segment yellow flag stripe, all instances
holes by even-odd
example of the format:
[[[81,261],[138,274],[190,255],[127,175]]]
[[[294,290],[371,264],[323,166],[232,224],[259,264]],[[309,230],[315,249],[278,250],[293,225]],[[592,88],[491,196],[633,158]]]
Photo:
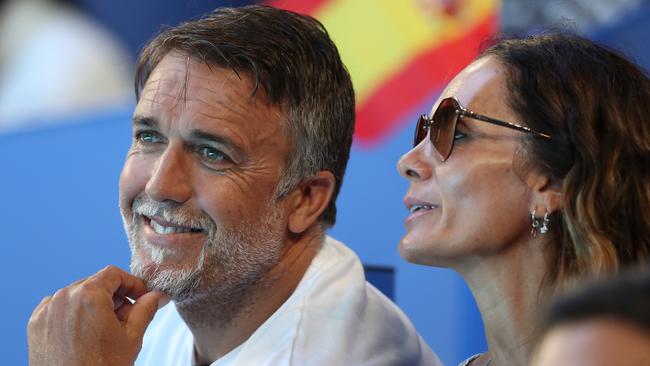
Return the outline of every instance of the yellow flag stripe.
[[[343,60],[351,73],[357,95],[357,101],[362,104],[368,96],[387,79],[397,73],[415,57],[426,50],[462,36],[471,26],[490,16],[496,7],[495,0],[481,0],[465,1],[458,14],[451,16],[446,14],[443,9],[428,5],[437,3],[432,1],[418,0],[330,0],[318,9],[313,15],[323,23],[337,45]]]

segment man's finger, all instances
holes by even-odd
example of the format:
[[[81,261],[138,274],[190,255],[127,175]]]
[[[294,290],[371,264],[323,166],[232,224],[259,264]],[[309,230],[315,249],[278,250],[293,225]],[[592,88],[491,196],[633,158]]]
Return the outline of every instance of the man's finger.
[[[31,329],[34,323],[39,317],[45,306],[51,301],[52,297],[53,296],[45,296],[41,301],[36,307],[32,313],[29,320],[28,325],[28,330]]]
[[[84,279],[80,279],[70,284],[68,287],[71,287],[76,286],[82,283],[88,279],[86,278],[82,278]]]
[[[156,291],[152,291],[140,296],[130,308],[128,314],[126,314],[126,327],[129,338],[136,339],[140,341],[143,337],[147,327],[152,320],[158,308],[159,301],[163,300],[163,294]]]
[[[114,311],[116,315],[120,321],[126,321],[131,310],[133,306],[134,305],[129,302],[125,302],[127,303],[124,303],[119,307],[114,310]]]
[[[35,314],[40,308],[41,308],[51,301],[52,297],[51,295],[49,296],[45,296],[36,307],[34,311]]]
[[[120,296],[126,296],[130,298],[136,299],[147,292],[146,286],[142,280],[115,266],[108,266],[94,275],[88,278],[88,281],[94,283],[112,295],[116,294]]]
[[[161,297],[158,301],[158,310],[165,306],[166,305],[171,301],[171,299],[169,295],[163,293]]]

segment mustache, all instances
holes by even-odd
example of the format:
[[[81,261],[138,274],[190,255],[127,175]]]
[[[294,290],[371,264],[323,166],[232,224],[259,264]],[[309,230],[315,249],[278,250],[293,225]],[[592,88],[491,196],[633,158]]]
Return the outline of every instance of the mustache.
[[[159,202],[145,196],[141,196],[134,199],[132,206],[132,210],[134,217],[134,221],[136,215],[140,215],[150,217],[154,216],[159,217],[175,225],[197,229],[210,233],[216,232],[216,225],[212,219],[207,215],[203,213],[197,213],[190,208],[171,202]]]

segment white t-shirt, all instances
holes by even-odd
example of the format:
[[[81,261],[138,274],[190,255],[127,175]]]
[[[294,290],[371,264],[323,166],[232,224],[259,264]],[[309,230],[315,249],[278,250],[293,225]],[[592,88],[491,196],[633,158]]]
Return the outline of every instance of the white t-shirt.
[[[358,257],[346,246],[328,236],[322,247],[293,293],[282,306],[243,343],[221,358],[213,362],[211,366],[242,365],[321,365],[325,366],[340,365],[441,365],[440,361],[415,330],[411,322],[396,305],[365,280],[363,269]],[[159,311],[145,334],[143,347],[136,362],[136,366],[176,366],[193,364],[193,336],[172,304]]]

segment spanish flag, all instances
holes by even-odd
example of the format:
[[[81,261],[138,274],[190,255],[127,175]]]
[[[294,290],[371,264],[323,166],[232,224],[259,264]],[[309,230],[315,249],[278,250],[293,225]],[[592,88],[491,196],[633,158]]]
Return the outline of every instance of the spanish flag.
[[[355,134],[356,145],[372,146],[391,134],[407,116],[441,90],[450,79],[475,58],[484,41],[492,37],[498,29],[499,0],[273,0],[266,2],[273,6],[311,15],[322,22],[339,48],[342,58],[351,74],[357,96],[357,122]]]

